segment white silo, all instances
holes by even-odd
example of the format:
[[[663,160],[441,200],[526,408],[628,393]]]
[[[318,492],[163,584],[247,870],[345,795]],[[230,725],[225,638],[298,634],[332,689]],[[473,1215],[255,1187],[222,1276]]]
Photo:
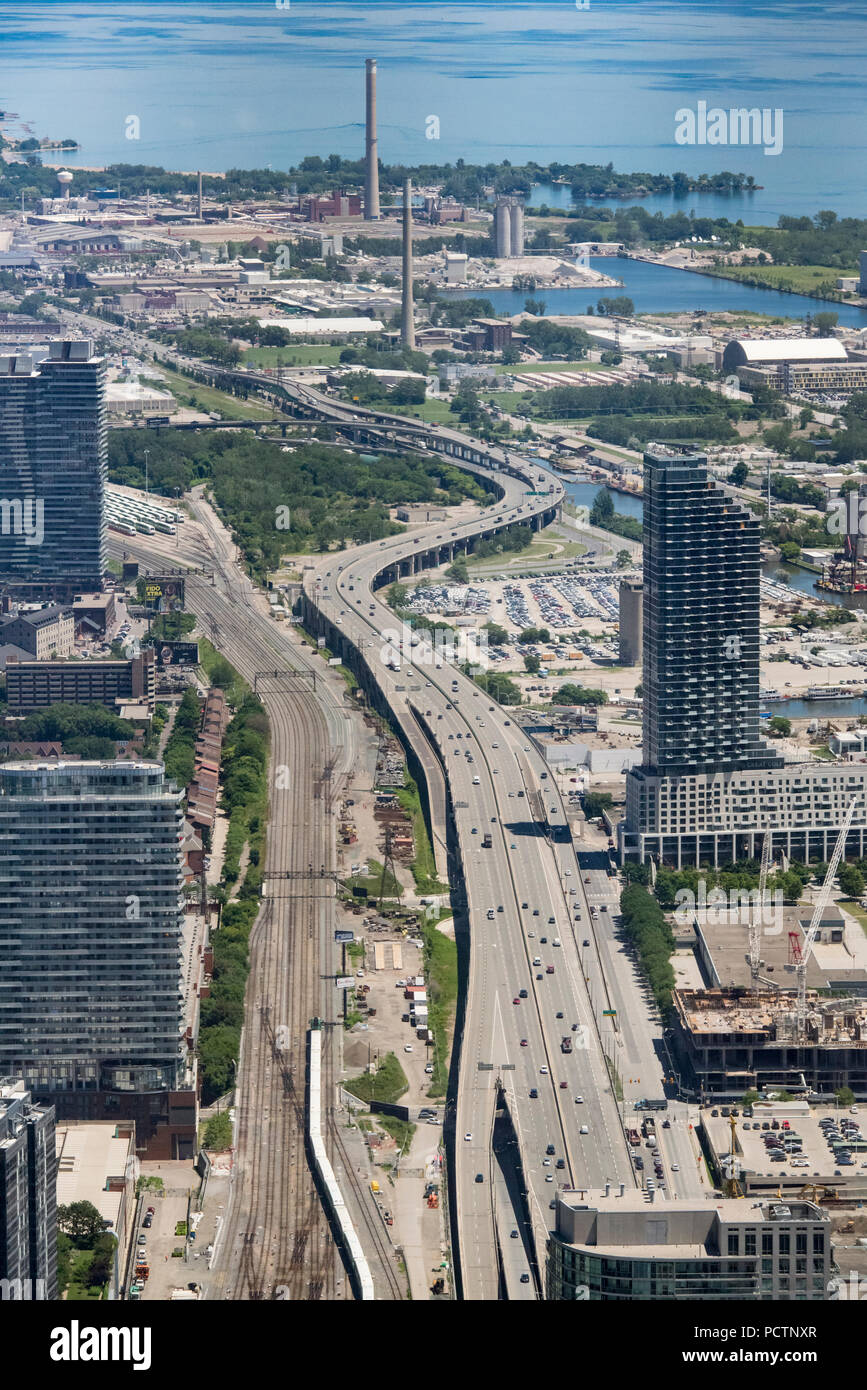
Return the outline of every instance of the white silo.
[[[496,257],[501,258],[509,258],[511,254],[511,208],[508,201],[502,200],[497,203],[495,211],[495,227]]]

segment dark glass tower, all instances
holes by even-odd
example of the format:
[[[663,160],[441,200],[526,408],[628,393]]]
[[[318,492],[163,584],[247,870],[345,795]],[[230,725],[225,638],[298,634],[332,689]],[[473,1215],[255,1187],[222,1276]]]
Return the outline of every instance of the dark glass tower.
[[[779,767],[784,761],[759,736],[759,633],[760,527],[748,510],[707,477],[707,457],[688,446],[652,446],[644,456],[644,513],[643,772],[666,776]]]
[[[100,589],[106,564],[104,506],[107,460],[104,359],[96,356],[89,341],[51,343],[48,356],[0,356],[0,583],[40,594],[71,595],[75,591]]]

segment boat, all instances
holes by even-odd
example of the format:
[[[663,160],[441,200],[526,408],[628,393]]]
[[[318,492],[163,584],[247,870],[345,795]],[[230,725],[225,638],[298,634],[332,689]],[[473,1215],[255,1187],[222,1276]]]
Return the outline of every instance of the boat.
[[[859,690],[838,686],[813,686],[808,688],[806,699],[835,699],[860,698],[863,693]]]

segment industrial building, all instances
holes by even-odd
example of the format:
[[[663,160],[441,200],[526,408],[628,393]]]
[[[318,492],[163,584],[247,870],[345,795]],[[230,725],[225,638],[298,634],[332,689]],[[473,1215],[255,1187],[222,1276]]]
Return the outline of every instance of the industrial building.
[[[55,1113],[53,1106],[35,1104],[22,1080],[0,1073],[0,1301],[51,1301],[57,1298]]]
[[[524,255],[524,204],[522,199],[517,197],[499,198],[496,204],[494,216],[495,236],[495,253],[498,258],[516,258]]]
[[[47,356],[0,356],[0,496],[3,500],[0,522],[0,581],[6,588],[27,592],[36,597],[69,598],[84,587],[100,589],[106,565],[105,530],[103,511],[107,461],[104,360],[96,356],[91,342],[51,342]]]
[[[753,1202],[731,1198],[704,1202],[686,1199],[647,1202],[644,1193],[607,1184],[604,1191],[564,1191],[557,1197],[555,1225],[548,1242],[546,1298],[559,1301],[789,1301],[820,1301],[828,1298],[832,1267],[830,1216],[814,1203],[806,1201]]]
[[[0,768],[0,958],[4,963],[0,1005],[0,1070],[21,1077],[37,1099],[54,1105],[60,1118],[134,1120],[139,1148],[156,1157],[189,1157],[196,1149],[196,1070],[191,1038],[185,1030],[181,970],[185,920],[181,890],[182,793],[167,782],[160,763],[83,761],[53,763],[5,763]]]
[[[622,666],[628,667],[641,665],[643,657],[643,588],[641,580],[625,580],[619,584],[619,661]]]
[[[650,446],[644,457],[643,662],[643,762],[626,775],[626,816],[619,828],[621,856],[676,866],[725,863],[760,855],[765,831],[771,830],[773,851],[807,862],[829,858],[852,796],[859,797],[844,848],[849,855],[864,855],[867,826],[867,767],[809,762],[787,764],[759,734],[759,616],[760,542],[758,522],[743,505],[708,477],[707,457],[687,446]]]
[[[145,647],[138,655],[128,660],[86,661],[20,661],[11,656],[6,664],[7,698],[10,713],[24,714],[57,703],[82,704],[102,704],[117,714],[124,705],[142,706],[152,714],[155,701],[155,653],[153,647]]]
[[[867,363],[849,360],[844,345],[835,338],[784,338],[780,339],[742,339],[729,342],[723,352],[722,365],[724,371],[736,373],[742,386],[763,385],[787,394],[802,391],[827,392],[861,390],[867,385]]]
[[[830,1095],[841,1086],[849,1086],[859,1098],[867,1097],[867,1000],[822,996],[808,990],[806,1024],[803,1036],[798,1033],[795,983],[793,979],[788,993],[763,985],[759,989],[735,988],[674,990],[673,1002],[676,1013],[675,1043],[683,1068],[683,1089],[701,1097],[739,1098],[747,1091],[779,1087],[796,1096],[814,1093]]]

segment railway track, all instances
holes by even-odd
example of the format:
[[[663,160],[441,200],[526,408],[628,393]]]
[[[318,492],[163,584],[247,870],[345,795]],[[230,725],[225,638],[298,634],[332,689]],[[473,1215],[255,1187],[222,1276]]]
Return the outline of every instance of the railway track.
[[[337,1283],[342,1267],[307,1161],[304,1132],[306,1033],[312,1015],[327,1016],[334,1003],[321,979],[332,967],[327,943],[333,939],[333,909],[327,899],[305,896],[302,878],[297,896],[266,898],[250,935],[244,1036],[237,1080],[235,1171],[219,1261],[208,1297],[247,1300],[314,1300],[339,1298]],[[262,692],[271,730],[271,765],[290,768],[289,788],[280,791],[273,775],[265,878],[288,870],[303,873],[312,864],[337,867],[330,798],[338,793],[348,770],[340,733],[347,728],[344,711],[323,681],[314,696],[308,681],[298,680],[296,689]],[[250,587],[232,571],[220,537],[210,531],[194,552],[214,565],[215,585],[192,577],[187,579],[187,605],[251,687],[256,671],[273,667],[304,669],[303,653],[287,661],[287,642],[252,605]],[[334,1094],[336,1041],[330,1028],[323,1054],[323,1092],[330,1102]]]

